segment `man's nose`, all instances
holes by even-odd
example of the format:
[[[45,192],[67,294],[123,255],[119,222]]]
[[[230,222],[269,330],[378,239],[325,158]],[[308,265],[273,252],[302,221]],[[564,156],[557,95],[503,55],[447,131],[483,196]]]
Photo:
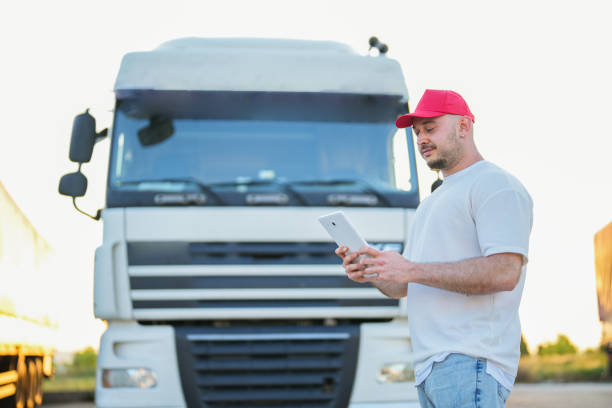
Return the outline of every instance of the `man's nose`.
[[[424,134],[424,132],[419,133],[421,134],[416,135],[417,140],[416,141],[418,145],[428,144],[426,143],[429,142],[429,138]]]

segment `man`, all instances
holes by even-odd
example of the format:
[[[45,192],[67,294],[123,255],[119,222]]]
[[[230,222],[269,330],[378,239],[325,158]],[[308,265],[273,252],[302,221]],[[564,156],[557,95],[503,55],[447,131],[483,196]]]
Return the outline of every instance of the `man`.
[[[521,333],[518,310],[524,284],[529,240],[532,223],[532,202],[530,196],[518,180],[497,166],[484,160],[474,144],[473,130],[474,116],[461,96],[453,91],[427,90],[413,113],[399,117],[396,123],[397,128],[413,127],[419,152],[430,168],[442,171],[444,183],[421,203],[416,212],[407,248],[402,255],[392,251],[382,252],[370,247],[362,248],[359,253],[347,254],[347,247],[341,247],[336,250],[350,279],[359,282],[369,282],[389,297],[398,298],[407,296],[408,314],[415,361],[415,376],[421,407],[503,407],[513,385],[518,366]],[[353,264],[359,254],[370,255]]]

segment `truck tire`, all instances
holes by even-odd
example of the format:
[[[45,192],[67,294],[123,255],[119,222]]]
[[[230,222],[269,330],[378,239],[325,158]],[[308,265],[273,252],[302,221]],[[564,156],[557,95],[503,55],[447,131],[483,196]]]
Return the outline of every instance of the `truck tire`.
[[[43,392],[42,387],[44,375],[43,374],[43,363],[42,358],[36,358],[35,361],[36,366],[36,370],[37,386],[35,390],[34,399],[36,406],[42,405],[43,397]]]
[[[38,383],[36,364],[34,359],[28,359],[27,364],[28,389],[26,399],[26,408],[36,408],[35,397],[39,384]]]
[[[42,362],[39,357],[26,359],[22,354],[16,359],[16,369],[18,376],[17,382],[15,384],[16,390],[15,395],[0,402],[0,408],[34,408],[42,404],[42,390],[43,368]]]
[[[16,369],[18,375],[18,379],[16,383],[16,392],[14,396],[14,408],[25,408],[27,400],[28,386],[29,380],[28,382],[27,368],[25,356],[20,354],[17,359]]]

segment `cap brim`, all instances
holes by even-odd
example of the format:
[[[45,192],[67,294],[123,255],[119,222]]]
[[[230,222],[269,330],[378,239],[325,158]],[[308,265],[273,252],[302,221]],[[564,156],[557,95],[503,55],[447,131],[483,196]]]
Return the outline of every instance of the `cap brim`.
[[[412,126],[415,118],[429,118],[441,116],[445,114],[445,113],[430,111],[415,111],[415,112],[408,114],[400,116],[396,121],[396,128],[406,128]]]

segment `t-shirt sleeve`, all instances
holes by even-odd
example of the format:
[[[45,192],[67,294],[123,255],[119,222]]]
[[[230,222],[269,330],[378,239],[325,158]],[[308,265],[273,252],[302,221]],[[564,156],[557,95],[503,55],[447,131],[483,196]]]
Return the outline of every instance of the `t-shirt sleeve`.
[[[482,188],[473,195],[472,209],[479,243],[483,257],[499,253],[517,253],[523,255],[523,264],[528,261],[529,237],[532,226],[532,201],[526,190],[520,186],[513,186],[509,183],[502,183],[494,188]]]

